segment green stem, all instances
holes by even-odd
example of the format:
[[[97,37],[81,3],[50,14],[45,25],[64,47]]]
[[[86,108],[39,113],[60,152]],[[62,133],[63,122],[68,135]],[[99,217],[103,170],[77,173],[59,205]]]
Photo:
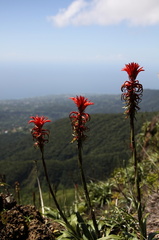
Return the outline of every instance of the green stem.
[[[91,204],[91,201],[89,195],[87,186],[84,172],[83,168],[82,157],[82,141],[79,137],[78,142],[78,161],[81,174],[82,182],[85,194],[85,196],[87,204],[88,207],[91,212],[92,219],[95,230],[97,237],[100,237],[100,233],[99,232],[97,223],[94,210]]]
[[[134,164],[135,178],[135,184],[137,196],[136,195],[137,201],[137,208],[138,218],[140,229],[141,236],[140,237],[141,240],[146,239],[146,234],[144,228],[143,217],[142,206],[141,197],[141,193],[140,186],[141,180],[138,169],[138,162],[136,150],[135,136],[134,129],[134,116],[130,116],[130,120],[131,136],[131,140],[132,156]]]
[[[43,148],[40,148],[42,156],[42,161],[45,174],[46,179],[50,192],[52,196],[57,209],[61,217],[65,223],[68,228],[76,235],[76,233],[72,227],[69,223],[67,219],[61,209],[59,205],[55,195],[51,186],[50,180],[49,179],[46,165],[44,157],[44,153]]]

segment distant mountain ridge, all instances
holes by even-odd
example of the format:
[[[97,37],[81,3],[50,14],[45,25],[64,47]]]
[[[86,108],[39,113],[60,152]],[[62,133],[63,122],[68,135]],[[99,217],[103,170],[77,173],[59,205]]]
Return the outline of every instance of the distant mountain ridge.
[[[24,127],[28,128],[28,121],[30,116],[35,115],[44,115],[48,117],[53,121],[63,118],[68,116],[71,111],[76,110],[76,107],[73,102],[68,98],[73,95],[53,95],[42,97],[29,98],[25,99],[13,100],[0,100],[0,134],[4,131],[16,128]],[[88,94],[84,95],[96,104],[88,108],[88,112],[91,114],[102,113],[119,113],[124,111],[123,108],[124,104],[121,100],[121,94],[114,95],[110,94]],[[146,112],[159,111],[159,90],[155,90],[145,89],[143,93],[143,97],[140,106],[142,112]]]

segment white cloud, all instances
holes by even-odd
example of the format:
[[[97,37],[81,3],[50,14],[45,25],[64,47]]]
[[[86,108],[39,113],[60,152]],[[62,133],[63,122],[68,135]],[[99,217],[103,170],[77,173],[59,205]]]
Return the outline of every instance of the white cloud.
[[[65,26],[70,24],[71,19],[75,17],[76,15],[77,17],[77,14],[81,13],[82,9],[84,9],[85,6],[86,8],[87,2],[86,4],[85,0],[75,0],[77,1],[73,1],[67,9],[60,9],[58,14],[55,16],[48,17],[48,20],[52,21],[54,24],[60,27]]]
[[[159,0],[75,0],[65,9],[60,10],[55,16],[48,17],[49,21],[50,21],[56,26],[61,27],[69,25],[76,25],[74,26],[83,25],[107,25],[118,24],[125,21],[132,25],[153,25],[159,23]]]

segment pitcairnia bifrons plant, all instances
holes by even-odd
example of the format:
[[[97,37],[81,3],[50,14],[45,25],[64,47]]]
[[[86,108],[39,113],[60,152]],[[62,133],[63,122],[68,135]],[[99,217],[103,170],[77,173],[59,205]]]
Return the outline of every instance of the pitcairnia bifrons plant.
[[[73,134],[72,132],[73,138],[72,142],[76,141],[77,142],[78,154],[78,162],[81,175],[82,182],[86,200],[87,205],[89,210],[90,210],[94,228],[97,236],[99,237],[99,233],[98,226],[96,219],[94,210],[92,206],[88,190],[86,182],[86,180],[83,168],[83,164],[82,151],[83,143],[86,138],[87,137],[85,133],[88,129],[88,128],[86,125],[86,124],[90,119],[90,115],[87,113],[85,113],[85,110],[87,106],[95,104],[94,103],[89,101],[88,99],[83,96],[75,96],[77,97],[72,97],[69,99],[73,100],[76,105],[78,109],[78,111],[72,111],[69,116],[71,121]]]
[[[143,67],[142,67],[137,63],[131,62],[133,63],[126,64],[122,71],[126,71],[128,75],[129,79],[129,80],[124,82],[124,83],[121,87],[122,94],[122,98],[125,102],[126,106],[123,108],[125,108],[125,112],[127,119],[129,116],[130,122],[130,144],[132,152],[132,157],[134,165],[135,182],[136,194],[136,198],[135,200],[138,217],[140,232],[140,238],[141,240],[146,239],[147,236],[145,222],[143,216],[143,211],[141,191],[140,187],[141,181],[141,179],[138,166],[140,160],[137,157],[135,138],[135,131],[134,124],[135,116],[136,112],[140,109],[138,105],[141,101],[143,99],[141,99],[143,91],[143,87],[136,78],[138,74],[142,71],[144,71]]]
[[[43,125],[48,122],[52,122],[49,119],[43,116],[31,116],[32,120],[29,121],[29,123],[34,123],[35,125],[32,130],[31,133],[33,137],[33,141],[35,141],[35,142],[34,146],[39,148],[41,153],[42,161],[45,174],[45,175],[50,192],[53,199],[56,207],[61,217],[69,229],[74,232],[66,217],[61,209],[59,204],[56,198],[56,196],[52,188],[51,183],[49,178],[47,169],[44,156],[44,147],[45,143],[48,143],[49,139],[49,130],[43,128]]]

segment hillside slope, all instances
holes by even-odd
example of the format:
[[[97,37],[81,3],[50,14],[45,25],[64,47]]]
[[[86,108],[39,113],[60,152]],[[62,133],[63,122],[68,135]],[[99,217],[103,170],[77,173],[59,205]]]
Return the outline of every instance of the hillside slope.
[[[130,155],[129,146],[129,120],[124,118],[124,114],[93,114],[89,123],[90,130],[88,133],[88,137],[85,142],[83,148],[83,156],[85,169],[88,179],[94,179],[103,180],[110,176],[111,172],[117,167],[122,166],[128,161]],[[14,133],[2,134],[0,140],[0,175],[6,174],[7,182],[13,186],[15,181],[19,181],[22,186],[33,188],[36,184],[36,174],[34,161],[38,160],[38,166],[40,179],[43,180],[44,176],[41,161],[41,157],[39,149],[34,149],[31,134],[24,132],[16,132]],[[77,152],[76,143],[72,144],[70,142],[72,138],[71,133],[71,127],[69,119],[65,118],[46,125],[46,126],[50,131],[50,141],[45,147],[45,154],[49,175],[53,183],[57,185],[60,184],[67,186],[69,186],[75,183],[79,182],[77,159]],[[143,122],[150,120],[156,113],[137,113],[136,129],[136,133],[139,132]]]

